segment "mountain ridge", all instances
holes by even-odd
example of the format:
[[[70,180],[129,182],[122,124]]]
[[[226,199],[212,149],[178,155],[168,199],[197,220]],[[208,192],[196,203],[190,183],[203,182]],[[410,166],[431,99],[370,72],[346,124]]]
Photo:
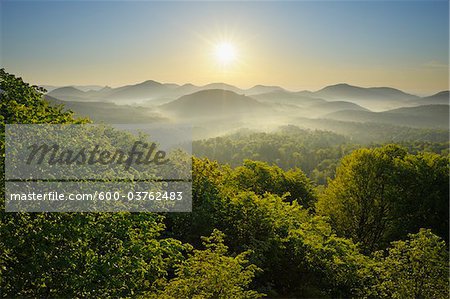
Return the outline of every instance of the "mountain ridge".
[[[256,109],[257,110],[265,108],[265,105],[252,98],[229,90],[217,89],[209,89],[195,92],[191,94],[185,95],[173,101],[159,106],[162,110],[173,113],[177,115],[181,115],[185,114],[191,117],[213,117],[251,112]]]
[[[105,87],[99,90],[91,90],[87,91],[77,90],[72,87],[64,87],[53,90],[47,94],[62,100],[73,101],[96,101],[113,102],[120,105],[135,104],[149,106],[155,106],[175,100],[183,96],[204,90],[221,89],[252,97],[263,102],[302,105],[308,105],[325,101],[343,101],[350,102],[374,111],[382,111],[401,107],[434,104],[448,104],[448,99],[446,91],[435,94],[428,97],[419,97],[391,87],[363,87],[342,83],[327,86],[317,91],[290,91],[274,85],[256,85],[247,89],[242,89],[230,84],[217,82],[199,86],[188,83],[181,85],[173,83],[161,83],[154,80],[147,80],[137,84],[133,84],[114,88]]]

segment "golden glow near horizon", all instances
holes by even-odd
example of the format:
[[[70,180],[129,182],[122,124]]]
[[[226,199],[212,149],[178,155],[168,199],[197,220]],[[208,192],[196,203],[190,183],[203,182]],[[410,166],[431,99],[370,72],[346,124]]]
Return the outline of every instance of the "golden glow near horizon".
[[[59,86],[74,85],[105,85],[117,87],[149,80],[182,84],[191,83],[199,86],[214,82],[223,82],[243,88],[259,85],[277,85],[290,90],[317,90],[329,85],[343,83],[365,87],[387,86],[422,95],[430,95],[449,88],[448,57],[448,2],[432,2],[424,12],[425,3],[378,3],[369,2],[356,5],[352,2],[338,1],[333,9],[325,9],[329,4],[300,1],[244,3],[188,2],[181,4],[146,1],[129,3],[93,1],[54,4],[43,2],[38,5],[29,5],[22,1],[6,1],[2,8],[2,28],[4,32],[1,49],[2,67],[31,83]],[[98,19],[93,17],[91,8],[104,12],[104,26],[97,26]],[[160,26],[166,20],[170,20],[166,26]],[[80,24],[79,19],[86,19],[86,23]],[[375,16],[372,7],[377,7]],[[35,51],[28,50],[38,45]]]

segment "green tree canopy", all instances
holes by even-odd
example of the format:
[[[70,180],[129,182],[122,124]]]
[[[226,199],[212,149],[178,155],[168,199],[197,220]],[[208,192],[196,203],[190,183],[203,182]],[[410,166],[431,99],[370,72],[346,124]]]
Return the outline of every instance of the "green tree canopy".
[[[379,266],[375,269],[380,280],[374,287],[375,293],[378,297],[387,298],[424,298],[443,299],[449,297],[449,283],[448,252],[444,241],[429,230],[422,229],[416,234],[409,234],[406,240],[392,242],[391,246],[386,251],[386,253],[378,252],[376,255],[379,261]]]
[[[178,264],[174,278],[168,281],[161,282],[162,290],[147,295],[151,298],[168,298],[176,299],[180,298],[225,299],[231,298],[240,299],[262,298],[263,294],[248,289],[249,284],[251,283],[256,271],[260,270],[254,265],[249,263],[246,257],[251,252],[247,251],[234,256],[227,256],[228,248],[224,244],[224,234],[217,230],[214,230],[210,237],[203,237],[203,244],[206,248],[203,250],[194,250],[184,262]]]
[[[447,157],[429,153],[410,154],[403,148],[397,145],[387,145],[383,147],[371,149],[360,149],[343,158],[335,179],[330,182],[317,204],[317,211],[321,214],[329,217],[334,227],[341,236],[352,238],[355,242],[359,242],[368,251],[386,246],[389,242],[399,238],[406,237],[407,233],[417,231],[419,227],[430,228],[448,241],[448,206],[449,162]]]

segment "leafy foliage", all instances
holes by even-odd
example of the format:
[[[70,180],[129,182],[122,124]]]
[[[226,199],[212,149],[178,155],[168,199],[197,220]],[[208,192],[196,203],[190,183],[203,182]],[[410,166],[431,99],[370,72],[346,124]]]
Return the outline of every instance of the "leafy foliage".
[[[250,254],[250,250],[233,257],[227,255],[228,248],[224,244],[224,234],[217,230],[214,230],[210,237],[203,237],[203,245],[207,248],[204,250],[196,250],[182,263],[177,266],[175,278],[162,283],[163,290],[147,295],[151,298],[214,298],[222,299],[235,298],[260,298],[264,295],[255,291],[247,290],[247,288],[255,274],[259,269],[254,265],[248,265],[248,260],[245,258]]]
[[[408,239],[404,241],[398,241],[392,242],[391,246],[384,257],[382,252],[377,253],[379,265],[375,268],[380,280],[374,287],[376,293],[379,297],[388,298],[449,298],[449,287],[448,252],[444,241],[429,230],[422,229],[416,234],[410,234]]]
[[[313,186],[310,181],[300,169],[296,168],[285,172],[280,168],[276,166],[270,166],[263,162],[245,160],[242,166],[236,168],[233,172],[230,180],[236,183],[235,187],[239,190],[247,190],[255,192],[257,194],[262,195],[267,192],[281,196],[286,195],[285,198],[290,202],[296,200],[303,205],[308,207],[315,200],[315,196]]]
[[[1,94],[0,109],[3,113],[0,117],[0,125],[4,133],[4,124],[21,123],[19,124],[42,123],[60,124],[63,123],[87,123],[88,119],[74,119],[72,111],[64,111],[63,106],[51,106],[48,102],[43,100],[42,97],[45,90],[36,86],[32,86],[11,74],[7,73],[4,69],[0,69],[0,86]]]
[[[368,252],[384,246],[396,239],[406,237],[407,233],[415,232],[421,227],[430,228],[448,241],[448,205],[449,161],[446,157],[430,153],[408,154],[405,148],[394,145],[387,145],[381,148],[357,150],[343,159],[334,180],[330,182],[317,204],[317,209],[320,214],[329,216],[333,225],[340,235],[351,238],[356,242],[360,242]]]
[[[194,142],[193,147],[193,152],[200,157],[206,157],[212,160],[216,160],[222,163],[227,163],[234,167],[241,165],[244,160],[248,159],[262,161],[276,165],[285,170],[296,168],[300,169],[317,182],[321,184],[326,183],[326,177],[334,175],[335,167],[338,161],[345,153],[349,153],[355,146],[349,143],[349,140],[343,136],[331,132],[304,130],[294,126],[286,126],[275,132],[271,133],[238,133],[230,136],[213,138]]]
[[[183,257],[184,245],[173,239],[163,239],[159,237],[163,228],[162,217],[154,214],[107,213],[7,213],[1,211],[0,235],[2,291],[2,296],[13,297],[125,297],[150,288],[152,281],[167,274],[171,266]],[[28,85],[20,79],[1,70],[2,134],[6,123],[87,123],[86,119],[74,119],[71,112],[62,112],[62,107],[51,107],[42,98],[42,90]],[[1,163],[4,168],[4,138],[2,138],[2,156]],[[129,142],[126,134],[117,139],[123,142]],[[0,195],[3,203],[4,197],[4,188]]]
[[[357,144],[354,139],[327,131],[310,130],[302,129],[292,125],[283,127],[276,131],[270,133],[240,132],[226,136],[213,138],[193,142],[193,152],[199,157],[203,157],[229,164],[233,167],[240,166],[246,159],[261,161],[277,166],[285,170],[300,168],[311,180],[320,185],[325,185],[328,178],[334,178],[336,169],[341,158],[350,153],[354,150],[361,147],[361,144]],[[437,140],[431,137],[432,141],[422,140],[414,134],[417,129],[401,128],[407,133],[396,142],[408,149],[410,153],[431,152],[439,154],[448,154],[449,142],[442,142],[442,137]],[[363,134],[368,137],[372,136],[373,131],[368,124],[361,123],[357,125],[364,128]],[[422,135],[433,136],[434,132],[425,129]],[[365,146],[374,147],[380,146],[380,143],[369,143]],[[381,132],[391,132],[391,128],[381,128]],[[448,140],[448,132],[438,133],[443,136]],[[374,142],[380,141],[375,138]]]
[[[251,250],[250,261],[263,270],[255,279],[255,283],[261,291],[273,296],[310,297],[340,295],[350,296],[358,292],[358,285],[362,278],[358,271],[364,267],[365,258],[351,241],[336,237],[330,226],[323,217],[312,215],[310,211],[299,205],[297,201],[287,202],[285,197],[272,193],[257,194],[252,190],[242,190],[236,173],[240,174],[241,168],[232,169],[207,160],[194,159],[194,200],[192,213],[183,215],[169,214],[166,219],[168,236],[176,236],[184,242],[195,244],[201,235],[216,228],[224,232],[231,251],[235,253]],[[264,162],[258,166],[269,167]],[[283,173],[280,169],[279,176]]]
[[[2,272],[4,294],[11,296],[26,297],[125,297],[149,288],[152,281],[167,274],[169,267],[182,258],[183,245],[178,241],[171,239],[158,239],[160,231],[164,228],[156,215],[119,213],[95,213],[91,214],[69,213],[21,213],[3,217],[1,226],[2,244],[8,249],[4,262],[5,267]]]
[[[448,195],[449,167],[446,144],[424,143],[407,143],[405,148],[395,145],[373,148],[361,148],[346,156],[360,145],[353,145],[341,136],[330,133],[305,131],[294,127],[287,127],[273,134],[257,133],[246,136],[212,139],[197,143],[197,153],[231,164],[231,166],[207,159],[193,158],[193,213],[174,213],[163,215],[151,213],[0,213],[0,275],[3,297],[64,298],[68,297],[97,298],[127,297],[174,298],[259,298],[264,296],[305,298],[448,298],[448,250],[445,242],[448,238]],[[4,166],[4,128],[6,123],[87,123],[87,119],[75,119],[71,113],[50,105],[42,99],[42,91],[1,70],[1,162]],[[306,175],[323,185],[332,178],[321,195]],[[125,135],[117,141],[129,142]],[[5,189],[1,189],[0,195],[3,202]],[[98,138],[108,138],[107,132]],[[340,164],[335,177],[334,170]]]

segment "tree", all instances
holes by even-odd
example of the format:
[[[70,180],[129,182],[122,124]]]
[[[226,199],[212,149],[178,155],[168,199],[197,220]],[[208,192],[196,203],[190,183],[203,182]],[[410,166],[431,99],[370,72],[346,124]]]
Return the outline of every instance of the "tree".
[[[245,160],[242,166],[236,168],[232,174],[231,181],[235,182],[236,186],[239,190],[246,190],[255,192],[257,194],[262,195],[266,192],[282,196],[288,193],[285,197],[287,201],[291,202],[295,200],[299,203],[306,207],[312,206],[315,200],[315,195],[313,186],[311,182],[303,172],[297,168],[286,171],[284,171],[277,166],[271,166],[264,162]]]
[[[0,109],[1,113],[0,118],[0,127],[3,133],[5,124],[10,124],[17,123],[21,124],[44,123],[58,124],[67,123],[87,123],[89,119],[81,118],[74,118],[73,112],[69,111],[64,111],[64,106],[53,106],[43,99],[43,95],[45,89],[35,86],[31,86],[27,83],[11,74],[7,73],[4,69],[0,69]],[[4,141],[4,136],[0,140]]]
[[[164,228],[161,224],[161,217],[149,213],[10,213],[8,216],[2,215],[2,223],[0,227],[1,243],[8,250],[2,253],[4,268],[2,272],[2,295],[8,297],[39,297],[43,298],[94,297],[127,297],[150,289],[153,282],[165,276],[174,264],[183,259],[184,244],[173,239],[165,239],[158,237]]]
[[[416,234],[409,234],[407,240],[392,242],[391,247],[387,249],[385,257],[383,251],[376,254],[380,263],[376,271],[381,280],[374,287],[375,292],[379,297],[388,298],[449,298],[449,275],[448,260],[449,258],[445,243],[442,239],[435,235],[430,230],[422,229]]]
[[[392,221],[385,233],[387,240],[391,241],[405,238],[408,233],[419,231],[420,228],[430,228],[436,234],[441,237],[448,243],[449,239],[449,174],[450,172],[448,155],[445,156],[427,152],[420,152],[414,155],[408,153],[403,160],[395,161],[399,171],[395,184],[399,187],[400,195],[397,199],[392,211]]]
[[[161,283],[162,290],[151,293],[144,297],[157,298],[171,298],[175,299],[179,298],[226,299],[230,298],[241,299],[261,298],[265,295],[248,289],[250,283],[255,274],[259,269],[254,265],[249,263],[246,257],[250,252],[248,251],[241,253],[234,257],[227,255],[228,247],[224,245],[224,234],[217,230],[214,230],[210,237],[203,237],[203,244],[206,248],[203,250],[194,250],[192,254],[182,263],[178,265],[175,274],[175,278]]]
[[[410,154],[403,148],[393,145],[372,149],[361,149],[344,158],[335,178],[330,183],[316,205],[320,215],[315,215],[311,205],[315,200],[315,191],[304,173],[300,169],[286,170],[267,163],[277,163],[286,168],[300,164],[311,170],[323,160],[317,174],[333,173],[334,164],[349,148],[329,145],[339,143],[342,137],[324,132],[318,134],[289,127],[282,134],[254,134],[255,144],[228,138],[221,141],[226,147],[222,154],[240,165],[243,157],[256,156],[269,162],[247,161],[235,169],[211,160],[193,158],[193,213],[174,213],[163,215],[151,213],[10,213],[0,212],[0,276],[3,297],[80,297],[87,298],[110,297],[193,298],[259,298],[265,293],[272,297],[444,298],[448,298],[448,254],[444,241],[433,233],[448,239],[448,157],[429,153]],[[62,108],[49,106],[42,97],[42,91],[1,70],[1,125],[3,130],[6,123],[83,123],[88,120],[76,119]],[[131,136],[105,129],[94,137],[112,147],[130,144]],[[393,242],[390,248],[370,255],[362,253],[361,246],[367,253],[395,239],[405,239],[408,233],[417,231],[422,226],[432,230],[423,230],[405,240]],[[4,135],[1,136],[1,162],[4,166]],[[179,156],[175,164],[181,163],[187,156]],[[301,143],[299,136],[307,137],[309,142]],[[0,200],[4,201],[4,189],[0,189]]]
[[[430,228],[448,239],[448,233],[446,229],[448,225],[448,159],[435,154],[425,154],[411,155],[403,148],[397,145],[387,145],[379,148],[369,149],[360,149],[343,158],[335,179],[331,181],[320,198],[316,206],[318,213],[328,217],[339,235],[351,238],[356,242],[361,243],[364,249],[368,252],[384,247],[391,241],[404,237],[409,233],[415,231],[420,227]]]
[[[0,211],[0,274],[2,290],[1,295],[8,298],[19,297],[61,298],[74,297],[128,297],[150,289],[154,281],[166,276],[174,264],[183,258],[185,245],[174,239],[160,237],[161,233],[164,229],[163,217],[152,213],[8,213]],[[75,124],[88,122],[88,120],[74,118],[72,113],[63,111],[63,107],[52,107],[43,98],[43,90],[28,84],[1,69],[0,73],[1,111],[0,125],[2,130],[0,167],[4,168],[5,148],[4,130],[6,124],[59,124],[66,123]],[[129,144],[129,135],[115,132],[99,134],[102,141],[111,141],[111,146],[116,146],[120,142]],[[4,188],[0,188],[0,202],[4,203]],[[4,171],[1,175],[2,185],[4,182]]]

